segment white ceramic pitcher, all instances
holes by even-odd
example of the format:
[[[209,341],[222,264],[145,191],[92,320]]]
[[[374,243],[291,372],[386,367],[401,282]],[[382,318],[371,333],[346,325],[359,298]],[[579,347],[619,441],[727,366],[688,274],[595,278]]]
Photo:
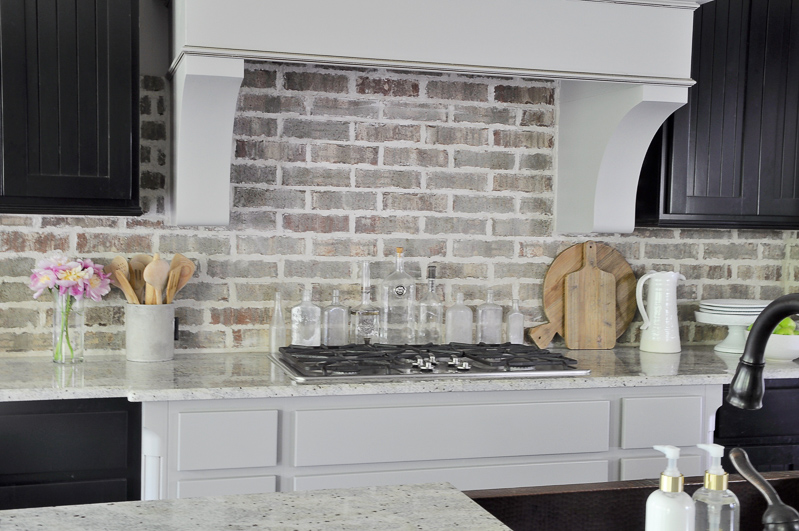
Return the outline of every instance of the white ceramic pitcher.
[[[648,352],[663,353],[673,353],[681,351],[676,299],[677,280],[685,280],[684,275],[673,272],[658,272],[652,271],[639,278],[636,289],[636,296],[638,308],[643,318],[640,346],[640,350]],[[646,308],[643,303],[643,291],[644,283],[650,279]]]

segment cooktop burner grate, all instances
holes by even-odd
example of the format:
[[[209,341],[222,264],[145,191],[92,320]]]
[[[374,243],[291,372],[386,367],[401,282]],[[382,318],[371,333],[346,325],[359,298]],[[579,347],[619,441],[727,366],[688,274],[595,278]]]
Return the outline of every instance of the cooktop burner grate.
[[[288,372],[293,379],[299,382],[311,382],[353,380],[372,380],[414,378],[476,377],[489,378],[563,376],[576,376],[589,374],[590,370],[581,370],[574,359],[533,346],[510,344],[471,344],[451,343],[439,345],[396,345],[382,344],[308,347],[295,345],[280,348],[280,352],[272,355],[273,359]]]

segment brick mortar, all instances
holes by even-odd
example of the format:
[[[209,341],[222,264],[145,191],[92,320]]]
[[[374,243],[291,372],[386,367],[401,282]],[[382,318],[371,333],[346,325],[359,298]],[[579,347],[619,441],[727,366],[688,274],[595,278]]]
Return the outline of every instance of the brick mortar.
[[[0,310],[36,312],[34,321],[13,329],[0,328],[0,355],[20,355],[1,352],[11,339],[35,344],[50,333],[47,322],[50,302],[31,300],[24,267],[46,254],[49,237],[65,238],[67,255],[78,256],[82,240],[97,241],[112,247],[89,249],[85,256],[107,263],[118,253],[127,256],[152,249],[113,250],[129,241],[150,242],[170,259],[173,250],[164,248],[172,241],[187,248],[174,248],[199,264],[197,276],[190,284],[197,298],[177,298],[178,311],[189,312],[192,324],[183,325],[183,348],[236,348],[267,339],[274,289],[283,291],[285,311],[299,299],[299,287],[314,287],[314,299],[327,305],[331,288],[340,288],[347,303],[357,303],[361,259],[371,260],[374,271],[389,272],[393,245],[408,246],[408,268],[417,276],[429,263],[474,272],[475,277],[440,279],[449,306],[457,289],[468,291],[467,303],[477,305],[489,285],[521,298],[527,326],[545,321],[540,300],[544,271],[560,250],[590,238],[619,248],[639,275],[652,268],[689,271],[712,275],[680,282],[680,312],[688,312],[705,293],[768,297],[799,290],[799,269],[790,255],[799,255],[797,231],[755,231],[719,229],[640,229],[631,235],[573,235],[563,239],[552,235],[552,213],[557,184],[559,82],[446,74],[442,76],[377,69],[352,69],[249,62],[245,68],[276,72],[274,88],[241,87],[240,95],[283,98],[288,107],[271,112],[239,109],[236,118],[275,120],[258,126],[271,135],[233,134],[233,139],[303,148],[303,159],[231,159],[232,166],[244,181],[231,183],[231,192],[256,191],[270,201],[270,192],[302,192],[302,204],[289,208],[254,205],[231,207],[232,226],[224,228],[166,227],[164,205],[169,176],[168,138],[142,139],[141,147],[150,154],[140,167],[166,183],[164,187],[141,189],[145,214],[142,218],[63,218],[55,216],[0,216],[0,239],[13,247],[0,249]],[[286,90],[284,75],[294,72],[346,77],[346,93]],[[376,163],[315,161],[315,150],[328,146],[377,149]],[[552,90],[552,105],[499,102],[493,97],[498,86]],[[411,165],[387,165],[386,154],[397,148],[447,154],[443,166],[425,166],[423,157]],[[509,147],[494,145],[494,132],[552,135],[553,147]],[[300,135],[307,124],[348,124],[346,139],[284,137],[287,123]],[[169,132],[169,103],[167,91],[142,91],[152,106],[141,120],[160,123]],[[723,327],[709,327],[686,320],[681,323],[684,341],[716,342],[724,336]],[[358,139],[358,126],[419,127],[395,131],[408,136],[380,141]],[[477,84],[485,87],[485,102],[457,99],[462,94],[448,92],[454,99],[429,97],[428,87],[448,91]],[[418,96],[358,93],[358,78],[389,80],[376,88],[393,91],[418,85]],[[322,173],[308,175],[308,185],[284,184],[288,167],[324,171],[349,169],[345,174],[329,173],[333,181],[319,182]],[[704,258],[706,249],[731,244],[754,247],[754,258]],[[696,248],[695,257],[682,259],[648,257],[650,244]],[[89,323],[86,334],[113,334],[111,349],[124,347],[124,325],[117,323]],[[513,211],[456,211],[456,201],[490,202],[501,199]],[[487,144],[432,144],[434,127],[438,133],[479,135],[462,138],[475,143],[484,133]],[[314,193],[343,194],[340,198],[343,208],[313,209]],[[251,269],[262,264],[270,276],[249,276],[246,263],[229,277],[214,276],[235,261],[248,262]],[[286,215],[307,217],[289,222],[315,224],[332,232],[293,232],[286,224]],[[413,198],[423,210],[386,210],[384,201]],[[491,167],[456,167],[459,153],[486,154],[479,162]],[[537,193],[495,188],[514,184],[496,178],[516,174]],[[548,154],[547,166],[519,169],[524,156]],[[379,218],[388,232],[358,232],[361,222]],[[93,308],[114,309],[125,303],[117,291]],[[498,221],[508,228],[541,231],[517,236],[495,234]],[[452,224],[452,232],[431,235],[431,222]],[[622,344],[636,344],[637,324],[622,339]],[[207,238],[218,250],[210,255],[197,245]],[[523,120],[552,119],[551,125],[521,125]],[[513,266],[530,271],[529,276],[511,277]],[[362,202],[346,208],[347,192]],[[218,317],[244,323],[227,325],[213,321]],[[314,114],[319,104],[328,105],[326,114]],[[461,233],[456,230],[478,230],[484,222],[484,233]],[[254,310],[265,322],[250,322]],[[56,219],[56,226],[43,227],[44,220]],[[785,248],[785,258],[776,257],[779,247]],[[291,276],[303,267],[308,276]],[[341,130],[330,126],[326,131],[341,135]],[[508,157],[490,161],[491,154]]]

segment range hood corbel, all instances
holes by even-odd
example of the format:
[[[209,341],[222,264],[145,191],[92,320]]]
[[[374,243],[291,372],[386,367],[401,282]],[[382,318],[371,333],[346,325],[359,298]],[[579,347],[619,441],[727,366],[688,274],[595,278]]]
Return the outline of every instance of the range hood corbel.
[[[173,131],[174,144],[173,171],[169,200],[169,217],[174,225],[227,225],[229,221],[230,170],[234,119],[238,95],[244,72],[244,60],[240,58],[190,55],[182,55],[173,69],[174,110]]]
[[[666,118],[687,102],[687,87],[643,84],[627,84],[566,80],[561,83],[558,147],[558,167],[555,232],[560,233],[632,233],[634,228],[637,184],[644,157],[653,137]]]
[[[561,81],[558,135],[558,168],[555,229],[558,233],[628,232],[633,231],[636,182],[646,148],[664,119],[686,101],[690,70],[693,10],[706,0],[501,0],[464,6],[461,0],[405,0],[402,6],[368,0],[172,0],[174,100],[174,164],[170,222],[179,225],[223,225],[228,224],[233,121],[245,60],[279,61],[552,79]]]

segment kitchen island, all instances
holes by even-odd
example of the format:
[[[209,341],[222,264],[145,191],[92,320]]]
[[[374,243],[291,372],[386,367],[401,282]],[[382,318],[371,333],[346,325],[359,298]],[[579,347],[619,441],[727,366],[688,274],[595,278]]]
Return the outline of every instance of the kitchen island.
[[[312,531],[371,531],[377,529],[436,531],[462,530],[467,531],[500,531],[510,529],[449,484],[422,484],[405,486],[340,489],[308,492],[259,494],[176,500],[79,505],[0,511],[0,528],[11,530],[54,529],[65,531],[161,530],[165,531],[239,529],[254,529]]]
[[[680,466],[685,475],[701,475],[705,463],[695,444],[713,442],[716,410],[722,405],[722,386],[730,382],[738,356],[718,356],[711,347],[688,347],[678,354],[646,354],[635,348],[561,351],[591,373],[586,376],[491,379],[456,378],[313,384],[295,382],[263,352],[176,353],[174,361],[155,363],[128,363],[120,353],[88,355],[82,366],[59,367],[43,356],[0,359],[0,401],[121,398],[142,405],[142,498],[153,499],[443,482],[465,490],[602,482],[656,477],[662,469],[662,456],[650,448],[655,444],[672,444],[683,449]],[[799,378],[799,363],[768,363],[764,377],[771,379]]]

